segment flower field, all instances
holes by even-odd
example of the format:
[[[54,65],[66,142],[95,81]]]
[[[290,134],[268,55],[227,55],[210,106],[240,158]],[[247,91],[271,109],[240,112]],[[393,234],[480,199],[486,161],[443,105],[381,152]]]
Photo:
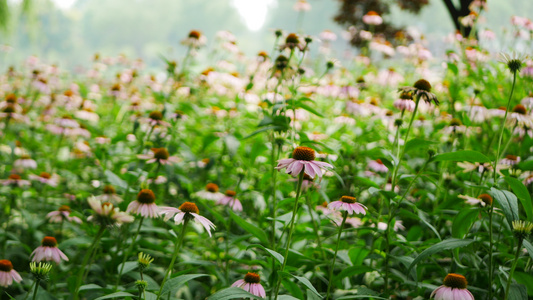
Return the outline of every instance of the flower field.
[[[359,55],[339,60],[330,57],[332,32],[317,37],[278,31],[273,49],[248,58],[236,49],[238,40],[228,32],[220,32],[207,47],[207,37],[195,29],[181,42],[187,50],[186,57],[163,58],[166,68],[155,71],[145,69],[142,61],[123,56],[105,57],[96,54],[89,69],[81,73],[66,71],[30,56],[23,64],[2,68],[0,78],[0,287],[1,299],[282,299],[527,299],[533,297],[533,247],[530,236],[533,225],[533,61],[529,58],[533,33],[530,19],[513,19],[512,29],[528,35],[511,37],[513,47],[529,49],[529,53],[496,53],[488,50],[489,34],[473,38],[451,35],[444,57],[431,53],[421,39],[393,45],[371,36]]]

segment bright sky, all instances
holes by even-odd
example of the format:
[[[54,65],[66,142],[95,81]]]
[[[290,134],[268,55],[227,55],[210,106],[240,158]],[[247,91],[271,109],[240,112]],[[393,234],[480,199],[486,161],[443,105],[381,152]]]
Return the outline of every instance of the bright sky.
[[[77,0],[52,0],[59,8],[66,9],[70,8]]]
[[[254,31],[261,29],[265,22],[269,6],[275,5],[277,0],[232,0],[232,4],[237,10],[239,14],[240,14],[249,30]]]

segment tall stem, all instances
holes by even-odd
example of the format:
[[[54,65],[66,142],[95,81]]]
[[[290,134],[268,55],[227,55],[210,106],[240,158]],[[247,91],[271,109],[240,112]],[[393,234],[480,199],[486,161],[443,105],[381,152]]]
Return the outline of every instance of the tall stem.
[[[412,125],[415,118],[418,107],[420,100],[420,96],[417,96],[414,110],[408,126],[404,141],[404,144],[400,153],[398,157],[397,156],[398,162],[396,166],[395,164],[395,166],[391,183],[391,191],[394,191],[396,179],[398,172],[405,150]],[[398,147],[400,143],[398,139],[398,141]]]
[[[519,239],[519,240],[515,254],[515,256],[509,275],[505,291],[505,295],[504,300],[507,300],[508,298],[510,287],[511,281],[512,283],[513,274],[515,270],[518,260],[520,253],[520,252],[522,245],[522,239]]]
[[[331,287],[333,286],[333,272],[335,265],[339,246],[340,242],[341,234],[345,224],[348,215],[348,211],[344,211],[344,214],[343,219],[340,226],[336,244],[335,252],[334,254],[332,266],[330,269],[329,275],[328,286],[326,297],[325,299],[328,300],[330,296]]]
[[[92,243],[85,255],[83,262],[82,262],[75,287],[74,300],[77,300],[79,296],[78,293],[85,274],[85,271],[89,269],[90,266],[88,264],[96,247],[97,246],[99,241],[103,235],[105,231],[105,226],[102,225],[99,230]]]
[[[186,229],[187,226],[189,221],[189,217],[187,214],[184,218],[184,221],[180,235],[177,242],[175,246],[174,252],[170,263],[166,271],[157,296],[156,300],[159,300],[162,295],[161,294],[162,291],[165,283],[169,275],[172,270],[179,251],[183,242]]]
[[[141,217],[139,223],[137,230],[133,238],[129,248],[127,250],[124,254],[123,260],[122,261],[121,266],[116,283],[115,287],[115,291],[116,291],[120,282],[121,276],[123,272],[125,264],[126,261],[130,254],[132,250],[136,240],[139,234],[144,218],[145,217]]]
[[[503,133],[505,128],[505,124],[510,106],[513,93],[516,81],[516,70],[513,74],[513,79],[512,86],[507,105],[503,120],[500,126],[500,132],[499,137],[498,148],[496,156],[493,165],[493,173],[494,186],[498,185],[497,184],[497,167],[498,161],[500,157],[501,146],[503,137]],[[489,283],[492,284],[493,280],[493,271],[492,267],[493,253],[493,230],[492,221],[493,209],[494,205],[491,203],[491,209],[489,212],[489,259],[488,263],[489,273]],[[488,299],[492,300],[492,286],[490,286],[489,289]]]
[[[291,220],[289,226],[289,231],[287,240],[287,244],[284,256],[284,260],[280,271],[283,272],[287,263],[287,260],[291,242],[294,225],[295,217],[297,213],[298,207],[298,203],[301,192],[301,188],[303,180],[304,175],[304,171],[302,170],[299,175],[296,197],[294,204]],[[279,277],[276,289],[275,296],[275,300],[277,300],[281,283],[281,276]]]
[[[35,300],[36,298],[38,289],[40,284],[40,280],[36,280],[35,287],[34,286],[34,291],[32,299]]]

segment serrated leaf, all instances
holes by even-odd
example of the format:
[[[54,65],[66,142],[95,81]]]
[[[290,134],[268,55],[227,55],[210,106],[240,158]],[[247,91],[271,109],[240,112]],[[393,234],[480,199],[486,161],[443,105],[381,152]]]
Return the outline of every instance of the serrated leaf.
[[[490,193],[494,199],[500,206],[503,211],[510,226],[512,227],[512,221],[519,219],[518,202],[516,196],[510,192],[505,190],[500,190],[493,187],[490,189]]]
[[[255,225],[248,222],[230,210],[230,215],[233,220],[243,229],[250,233],[256,237],[264,244],[268,244],[268,238],[266,233],[261,229]]]
[[[422,260],[432,255],[445,250],[449,250],[461,247],[465,247],[475,241],[471,239],[462,239],[450,238],[452,239],[447,239],[440,242],[426,249],[419,254],[413,261],[407,270],[410,271],[417,264]]]
[[[205,274],[186,274],[169,279],[164,285],[160,295],[161,296],[169,292],[173,293],[174,292],[180,287],[187,282],[196,278],[207,276],[209,275]]]
[[[524,208],[527,218],[529,221],[533,222],[533,207],[531,198],[530,194],[528,190],[521,181],[517,179],[512,177],[507,176],[503,178],[509,185],[514,193],[518,198],[522,204]]]
[[[284,257],[279,253],[273,250],[267,248],[261,245],[257,244],[252,244],[247,247],[247,250],[251,248],[259,248],[264,250],[268,253],[280,263],[280,265],[283,265],[284,259]]]
[[[224,300],[240,298],[262,299],[261,298],[261,297],[256,296],[248,292],[243,290],[242,288],[235,287],[231,287],[217,292],[207,298],[206,300]]]
[[[470,150],[461,150],[461,151],[439,154],[434,156],[431,160],[434,161],[451,161],[464,162],[462,161],[471,162],[479,162],[483,163],[492,161],[488,157],[481,153],[476,151]]]

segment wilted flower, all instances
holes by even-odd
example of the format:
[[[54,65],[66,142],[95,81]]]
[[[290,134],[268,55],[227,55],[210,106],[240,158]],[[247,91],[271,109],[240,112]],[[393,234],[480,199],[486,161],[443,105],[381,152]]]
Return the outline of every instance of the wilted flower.
[[[232,284],[232,287],[239,287],[252,294],[259,297],[266,298],[266,293],[263,287],[260,283],[260,277],[257,273],[248,272],[243,279],[238,280]]]
[[[467,289],[467,281],[465,277],[461,275],[453,273],[451,273],[446,276],[444,280],[444,284],[436,289],[431,293],[430,298],[435,298],[435,300],[475,300],[474,296]]]
[[[199,31],[195,30],[191,30],[189,33],[187,38],[181,41],[181,44],[191,47],[198,48],[206,44],[207,40],[207,38]]]
[[[436,104],[434,105],[439,105],[436,95],[430,92],[431,90],[431,85],[428,81],[424,79],[420,79],[412,86],[414,87],[403,87],[399,89],[400,92],[405,93],[410,93],[414,96],[418,97],[424,100],[428,103],[434,102]]]
[[[151,149],[152,153],[150,154],[145,154],[137,155],[138,158],[142,159],[146,159],[148,164],[152,163],[157,162],[161,164],[171,164],[179,162],[180,160],[178,157],[174,156],[170,156],[169,153],[166,148],[153,148]]]
[[[69,261],[68,257],[60,250],[57,247],[58,244],[56,239],[53,237],[47,236],[43,238],[41,246],[37,247],[32,253],[33,259],[31,260],[35,262],[46,261],[52,261],[52,260],[58,264],[62,261],[61,260]]]
[[[216,226],[209,220],[204,217],[199,215],[199,210],[196,204],[189,202],[185,202],[177,209],[173,207],[160,207],[160,215],[165,215],[164,220],[166,221],[173,217],[176,224],[180,224],[184,222],[185,219],[191,220],[191,219],[200,224],[204,227],[211,237],[211,229],[215,229]]]

